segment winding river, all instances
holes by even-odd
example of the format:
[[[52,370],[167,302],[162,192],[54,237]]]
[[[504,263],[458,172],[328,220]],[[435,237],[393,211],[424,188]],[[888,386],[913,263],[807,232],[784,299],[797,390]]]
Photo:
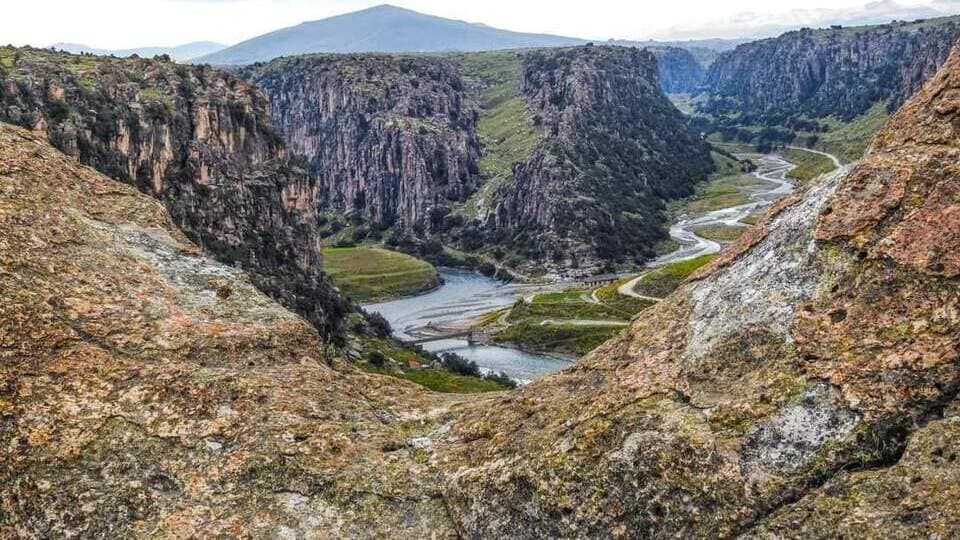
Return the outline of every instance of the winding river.
[[[380,313],[391,323],[395,336],[403,340],[413,340],[452,334],[466,329],[474,319],[490,311],[506,307],[535,290],[533,286],[508,284],[465,270],[441,268],[442,287],[420,296],[364,306],[367,310]],[[743,218],[759,211],[793,190],[794,186],[785,176],[794,165],[775,155],[764,155],[753,175],[764,182],[749,193],[751,202],[694,216],[684,216],[670,228],[670,235],[682,244],[680,248],[652,262],[648,266],[657,266],[719,252],[722,247],[720,243],[699,236],[693,231],[699,227],[718,224],[735,225]],[[566,367],[570,361],[493,345],[472,345],[461,339],[444,339],[423,344],[424,348],[434,352],[454,352],[477,363],[484,370],[502,372],[521,382],[528,382],[540,376]]]
[[[740,220],[768,206],[781,197],[793,192],[794,184],[786,178],[787,173],[795,166],[779,156],[770,154],[762,157],[757,170],[751,174],[755,177],[766,182],[765,186],[757,187],[750,195],[751,202],[740,205],[708,212],[697,216],[685,216],[670,227],[670,236],[681,243],[680,248],[649,263],[649,266],[657,266],[691,259],[705,255],[717,253],[722,249],[722,245],[715,241],[698,236],[694,231],[701,226],[720,225],[737,226],[741,225]]]
[[[459,329],[465,329],[473,319],[488,312],[509,306],[532,290],[532,286],[508,284],[471,271],[448,268],[440,268],[443,285],[434,291],[418,296],[363,306],[369,311],[380,313],[391,323],[396,337],[402,340],[413,340],[452,333]],[[472,345],[462,339],[445,339],[424,343],[422,347],[433,352],[453,352],[476,363],[484,370],[505,373],[512,378],[525,383],[541,375],[562,369],[568,365],[570,361],[493,345]]]

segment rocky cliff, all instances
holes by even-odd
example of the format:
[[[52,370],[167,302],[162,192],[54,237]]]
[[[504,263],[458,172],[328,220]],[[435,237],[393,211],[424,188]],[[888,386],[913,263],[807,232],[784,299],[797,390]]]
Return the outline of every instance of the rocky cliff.
[[[435,478],[416,445],[406,446],[438,420],[430,412],[444,403],[396,379],[366,375],[323,355],[322,338],[312,326],[259,292],[241,270],[209,260],[174,225],[161,203],[83,166],[50,147],[41,136],[0,123],[0,357],[0,538],[230,537],[284,538],[306,534],[352,537],[452,537]]]
[[[506,236],[508,245],[525,246],[542,259],[551,258],[571,264],[583,256],[619,262],[631,257],[641,260],[652,255],[655,243],[667,236],[662,226],[663,201],[691,194],[695,183],[704,179],[712,167],[708,146],[686,126],[683,117],[660,91],[657,62],[651,53],[631,48],[599,47],[539,50],[524,55],[520,90],[542,135],[529,159],[514,165],[513,178],[494,193],[494,213],[487,225],[493,235]]]
[[[309,159],[320,179],[314,198],[319,208],[421,238],[437,238],[468,251],[508,247],[533,260],[556,259],[567,265],[579,258],[619,261],[648,258],[656,241],[665,237],[660,212],[663,200],[687,195],[711,166],[707,148],[684,124],[682,117],[661,93],[654,56],[634,49],[607,47],[580,47],[517,53],[486,53],[445,58],[399,57],[368,55],[294,57],[241,69],[241,75],[263,88],[271,100],[274,121],[283,131],[292,151]],[[485,170],[482,164],[493,162],[503,171]],[[485,192],[471,199],[482,185]]]
[[[669,94],[686,93],[693,93],[699,90],[705,76],[705,71],[703,66],[691,52],[685,49],[677,47],[649,47],[649,51],[654,54],[658,62],[661,86],[664,92]]]
[[[879,26],[794,31],[775,38],[748,43],[721,55],[709,69],[703,87],[716,98],[702,107],[702,111],[720,113],[739,110],[747,121],[752,118],[776,122],[798,115],[813,118],[836,117],[847,121],[865,112],[877,103],[885,101],[890,111],[894,111],[910,96],[943,64],[951,48],[960,36],[960,18],[952,17],[911,23],[898,22]]]
[[[225,262],[248,266],[259,286],[306,316],[331,335],[338,333],[346,306],[321,274],[321,245],[312,198],[316,182],[305,171],[291,164],[281,135],[271,127],[266,97],[247,82],[208,67],[179,66],[164,59],[113,59],[29,49],[1,48],[0,53],[0,119],[45,135],[55,147],[110,176],[131,184],[164,202],[175,222],[194,240]]]
[[[476,112],[465,102],[462,78],[450,63],[442,59],[365,55],[331,56],[317,55],[282,59],[242,70],[243,76],[262,87],[271,100],[274,122],[284,132],[292,150],[312,162],[321,182],[315,197],[318,206],[363,216],[382,228],[396,224],[402,229],[427,231],[431,208],[464,201],[478,185],[477,162],[480,150],[476,135]]]
[[[960,462],[957,458],[960,378],[960,136],[960,47],[943,70],[888,123],[861,164],[829,174],[772,207],[759,224],[673,295],[641,313],[630,328],[567,370],[495,400],[472,406],[457,420],[439,456],[449,472],[448,503],[459,528],[476,537],[678,537],[835,538],[853,534],[879,538],[952,537],[960,535]]]

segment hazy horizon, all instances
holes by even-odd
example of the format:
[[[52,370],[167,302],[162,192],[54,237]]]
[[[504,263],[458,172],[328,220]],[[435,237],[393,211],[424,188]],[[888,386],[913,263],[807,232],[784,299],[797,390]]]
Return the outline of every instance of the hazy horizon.
[[[443,2],[439,0],[394,0],[389,4],[436,16],[467,21],[519,32],[544,33],[602,41],[613,39],[641,41],[651,39],[670,41],[715,38],[763,38],[805,26],[855,25],[951,15],[960,12],[959,0],[883,0],[864,4],[863,0],[802,1],[788,0],[773,3],[756,0],[733,0],[723,3],[683,0],[668,3],[601,0],[585,3],[530,1],[522,3],[491,0],[484,2]],[[4,43],[45,47],[58,43],[74,43],[102,49],[126,49],[150,46],[175,46],[198,41],[211,41],[231,45],[281,28],[360,10],[385,3],[377,0],[142,0],[136,10],[120,0],[97,0],[80,3],[51,0],[37,0],[31,3],[6,7],[8,14],[0,23]],[[44,20],[42,27],[30,29],[23,21]]]

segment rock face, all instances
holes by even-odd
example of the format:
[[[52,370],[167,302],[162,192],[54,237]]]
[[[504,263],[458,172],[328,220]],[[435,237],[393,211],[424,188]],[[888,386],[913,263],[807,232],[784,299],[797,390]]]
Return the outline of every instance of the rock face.
[[[702,65],[690,51],[677,47],[651,47],[647,49],[656,57],[658,63],[661,86],[664,92],[669,94],[686,93],[693,93],[698,91],[705,77],[705,71]]]
[[[660,91],[657,63],[651,53],[630,48],[583,47],[571,49],[554,49],[530,52],[523,57],[521,92],[543,134],[530,159],[515,165],[513,181],[503,185],[493,197],[496,202],[491,228],[509,234],[512,245],[529,245],[544,258],[564,259],[588,247],[588,255],[618,262],[631,255],[641,260],[652,255],[654,243],[666,237],[662,224],[663,201],[691,194],[696,182],[704,179],[712,167],[708,146],[687,128],[681,115]]]
[[[336,335],[347,307],[321,273],[321,245],[312,198],[316,180],[290,163],[282,136],[271,127],[266,97],[247,82],[208,67],[179,66],[163,60],[101,58],[29,49],[0,48],[0,119],[45,135],[55,147],[111,177],[127,182],[164,202],[177,226],[224,262],[246,265],[259,286],[308,318],[328,334]]]
[[[505,89],[505,93],[518,91],[516,118],[496,117],[516,131],[534,127],[542,135],[532,154],[514,163],[512,178],[492,189],[485,206],[491,210],[455,233],[473,246],[506,246],[543,261],[552,258],[569,264],[584,257],[614,261],[651,256],[654,244],[667,236],[662,226],[663,200],[689,195],[712,167],[707,146],[685,126],[683,118],[660,91],[656,59],[649,53],[630,48],[588,46],[523,52],[518,88]],[[424,239],[447,231],[439,224],[447,214],[472,214],[465,202],[487,179],[480,169],[481,151],[475,93],[464,85],[463,63],[494,65],[493,72],[516,60],[516,53],[457,59],[363,55],[294,57],[241,69],[242,76],[263,88],[271,100],[274,121],[283,131],[293,151],[309,160],[321,180],[314,198],[318,207],[371,220],[379,230],[391,226]],[[516,135],[498,123],[495,130],[503,140]]]
[[[476,135],[476,112],[465,102],[461,77],[449,62],[436,58],[404,58],[355,54],[351,56],[309,56],[283,59],[243,70],[243,75],[264,89],[271,101],[274,121],[283,131],[294,152],[307,158],[318,172],[320,191],[315,194],[316,204],[343,212],[356,213],[385,228],[396,223],[402,228],[426,230],[430,208],[463,201],[478,185],[479,144]]]
[[[960,36],[960,18],[952,17],[912,23],[899,23],[870,27],[815,30],[806,29],[785,34],[779,37],[748,43],[721,55],[709,69],[703,87],[720,98],[702,108],[707,112],[723,113],[732,106],[755,118],[781,120],[798,114],[811,118],[824,118],[832,115],[847,121],[863,113],[876,103],[886,101],[890,111],[894,111],[909,97],[944,63],[951,48]]]
[[[0,538],[85,537],[296,537],[309,536],[453,538],[433,474],[414,442],[432,430],[443,403],[412,386],[392,379],[363,374],[322,354],[322,338],[313,327],[256,290],[242,271],[209,260],[174,227],[162,204],[99,174],[54,150],[38,135],[0,123],[0,351]]]
[[[876,537],[952,537],[960,534],[958,436],[960,375],[960,199],[957,164],[960,160],[960,47],[942,71],[887,123],[862,164],[822,177],[803,192],[780,201],[755,227],[677,292],[639,315],[632,327],[567,370],[537,382],[513,394],[469,407],[456,422],[439,456],[449,474],[448,503],[459,529],[475,537],[685,537],[836,538],[868,519]]]

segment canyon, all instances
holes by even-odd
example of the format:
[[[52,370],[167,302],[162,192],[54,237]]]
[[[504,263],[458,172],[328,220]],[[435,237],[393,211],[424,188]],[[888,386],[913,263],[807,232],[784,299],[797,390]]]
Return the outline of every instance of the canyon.
[[[960,43],[960,21],[953,17],[858,28],[806,29],[740,46],[709,61],[687,48],[602,45],[428,54],[310,54],[227,68],[177,64],[167,56],[116,58],[0,46],[0,537],[475,538],[960,538]],[[475,339],[465,320],[506,323],[512,310],[535,310],[538,293],[565,298],[549,317],[597,299],[602,289],[616,297],[616,321],[579,318],[609,331],[569,362],[530,356],[507,374],[456,371],[460,357],[436,357],[413,342],[449,328]],[[360,308],[343,295],[324,270],[359,281],[347,294],[382,299],[360,274],[375,265],[372,281],[417,271],[437,286],[441,275],[464,286]],[[636,272],[648,262],[708,254],[662,290],[638,293]],[[797,144],[832,149],[844,135],[842,159],[811,151],[799,177],[782,157],[755,152],[758,147]],[[506,284],[464,269],[435,268],[384,247],[536,283]],[[467,36],[533,39],[457,21],[433,18]],[[739,235],[720,244],[699,235],[704,224],[735,226]],[[706,190],[727,203],[690,211]],[[512,351],[488,344],[503,366]],[[666,243],[671,220],[679,246]],[[368,12],[397,16],[388,5]]]
[[[329,220],[340,228],[349,219],[363,217],[374,230],[389,229],[453,245],[466,252],[488,253],[499,246],[508,246],[521,264],[593,267],[602,262],[627,264],[653,257],[652,245],[667,237],[661,214],[664,201],[685,196],[713,169],[709,148],[689,128],[661,91],[658,65],[653,54],[626,47],[583,47],[457,56],[451,58],[360,56],[309,56],[278,60],[241,69],[240,74],[264,89],[272,104],[272,116],[294,151],[311,162],[320,178],[317,206],[335,211]]]
[[[362,373],[324,351],[313,327],[255,290],[241,271],[205,259],[174,226],[161,204],[60,154],[39,135],[19,128],[0,126],[0,220],[1,353],[0,432],[10,457],[3,462],[2,531],[16,536],[126,534],[295,536],[336,532],[345,536],[444,537],[686,536],[697,537],[835,537],[869,516],[877,531],[896,536],[954,536],[960,529],[956,504],[960,322],[960,220],[957,178],[960,48],[941,71],[889,121],[861,163],[820,177],[771,207],[755,227],[663,301],[642,312],[625,331],[570,367],[515,392],[470,398],[433,394],[393,379]]]

